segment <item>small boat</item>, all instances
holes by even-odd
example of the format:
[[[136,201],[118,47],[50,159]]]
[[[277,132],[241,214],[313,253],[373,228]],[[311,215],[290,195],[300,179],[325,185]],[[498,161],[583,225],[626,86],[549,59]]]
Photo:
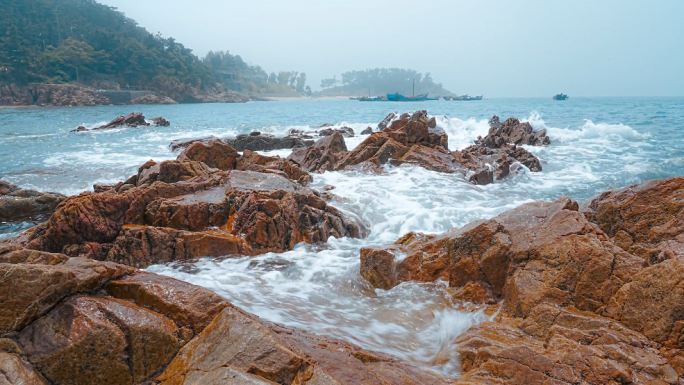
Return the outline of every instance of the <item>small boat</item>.
[[[483,95],[477,96],[472,96],[472,97],[467,94],[464,95],[453,97],[453,100],[470,101],[477,100],[481,100],[483,99]]]
[[[392,94],[388,93],[387,96],[387,100],[390,101],[423,101],[427,100],[427,93],[416,96],[411,97],[407,97],[401,94],[397,93]]]
[[[443,96],[443,99],[447,101],[452,101],[453,99],[453,97],[449,96]]]
[[[565,94],[561,93],[553,96],[553,100],[565,100],[569,98],[569,96]]]

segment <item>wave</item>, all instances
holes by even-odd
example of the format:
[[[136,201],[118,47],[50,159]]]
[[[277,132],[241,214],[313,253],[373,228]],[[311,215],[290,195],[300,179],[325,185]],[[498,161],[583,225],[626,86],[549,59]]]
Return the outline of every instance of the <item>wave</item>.
[[[547,126],[540,113],[533,111],[527,119],[520,120],[524,122],[529,122],[532,127],[536,130],[546,129],[548,134],[551,138],[565,142],[582,139],[605,138],[614,138],[626,140],[633,139],[645,139],[650,138],[650,134],[646,133],[641,133],[629,126],[621,123],[616,124],[602,123],[595,123],[591,120],[585,119],[585,124],[576,129],[551,127]]]

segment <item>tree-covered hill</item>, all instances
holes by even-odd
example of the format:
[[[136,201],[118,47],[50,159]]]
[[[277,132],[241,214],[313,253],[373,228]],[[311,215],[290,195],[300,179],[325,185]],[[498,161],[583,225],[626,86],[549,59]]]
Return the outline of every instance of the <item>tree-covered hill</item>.
[[[109,81],[124,85],[145,87],[157,76],[165,77],[196,86],[215,83],[214,72],[188,49],[173,39],[151,34],[132,20],[114,8],[89,0],[0,0],[0,82],[5,84],[56,83],[78,81],[88,83]]]
[[[340,80],[336,77],[322,80],[320,85],[323,90],[318,93],[322,95],[375,95],[398,92],[407,95],[412,95],[414,83],[415,82],[415,94],[428,93],[435,96],[453,95],[451,91],[445,89],[441,83],[435,83],[432,78],[430,73],[421,73],[411,69],[389,68],[374,68],[376,69],[356,70],[342,73]]]

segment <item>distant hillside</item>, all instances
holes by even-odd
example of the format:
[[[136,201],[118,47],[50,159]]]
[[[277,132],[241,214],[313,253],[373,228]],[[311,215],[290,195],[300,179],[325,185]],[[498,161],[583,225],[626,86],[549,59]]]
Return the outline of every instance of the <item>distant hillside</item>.
[[[430,73],[423,74],[411,69],[389,68],[376,68],[357,71],[349,71],[341,74],[340,80],[336,77],[321,80],[321,86],[323,90],[315,93],[320,96],[336,96],[341,95],[356,96],[379,95],[397,92],[407,95],[411,95],[413,91],[413,85],[415,80],[415,95],[428,93],[433,96],[455,95],[450,91],[444,88],[441,83],[434,83]]]
[[[173,39],[151,34],[114,8],[89,0],[2,0],[0,11],[0,83],[22,85],[33,83],[61,83],[78,81],[82,83],[109,82],[132,86],[146,87],[157,77],[166,78],[195,86],[216,83],[213,71],[184,46]]]

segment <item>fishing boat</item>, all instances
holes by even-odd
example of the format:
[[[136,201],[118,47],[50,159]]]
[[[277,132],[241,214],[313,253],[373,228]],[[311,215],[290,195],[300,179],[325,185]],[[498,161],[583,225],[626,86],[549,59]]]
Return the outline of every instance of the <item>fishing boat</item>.
[[[390,94],[389,92],[386,96],[388,101],[423,101],[427,100],[427,93],[411,97],[408,97],[398,93]]]
[[[569,98],[569,96],[565,94],[561,93],[553,96],[553,100],[565,100]]]
[[[452,101],[453,99],[453,97],[449,96],[443,96],[443,99],[447,101]]]
[[[478,100],[482,100],[483,99],[483,95],[477,96],[470,96],[467,94],[459,96],[457,96],[453,97],[453,100],[468,101]]]

